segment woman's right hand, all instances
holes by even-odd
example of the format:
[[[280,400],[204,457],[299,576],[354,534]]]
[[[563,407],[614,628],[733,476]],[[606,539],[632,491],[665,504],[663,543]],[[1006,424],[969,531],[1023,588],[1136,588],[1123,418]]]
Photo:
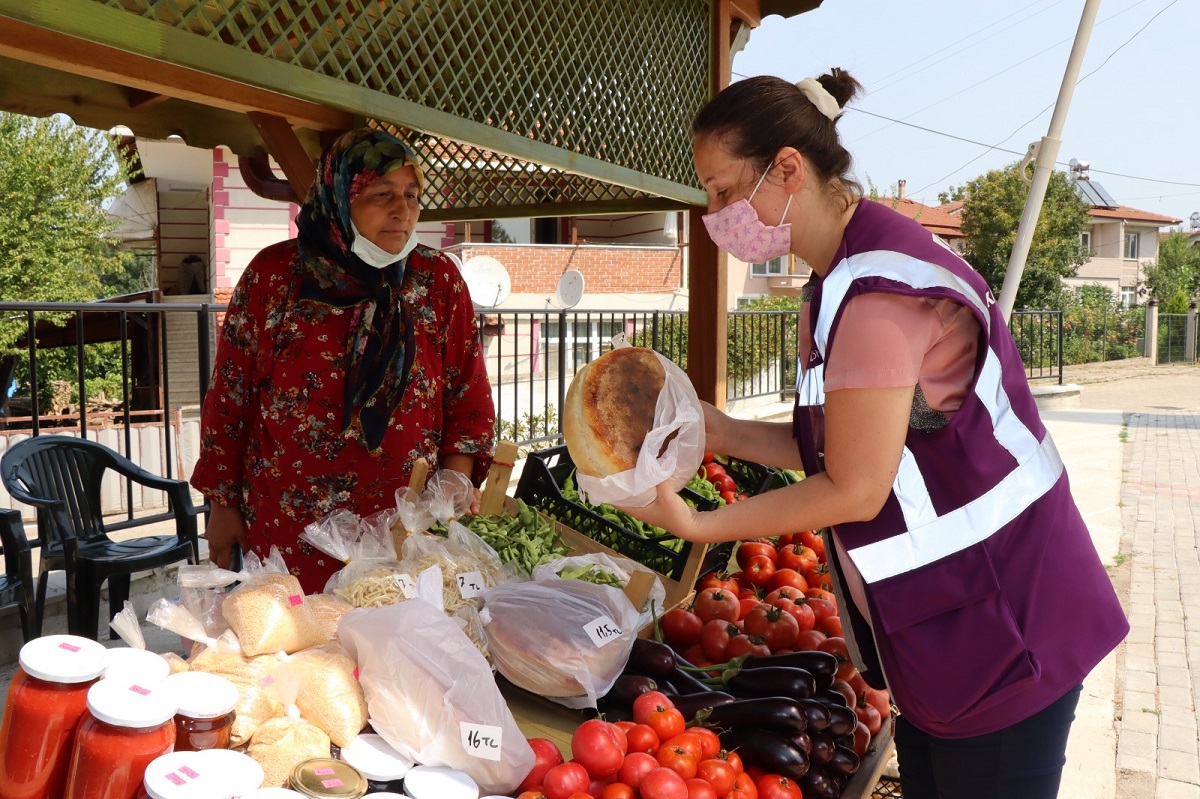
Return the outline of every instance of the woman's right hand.
[[[213,502],[211,506],[209,520],[203,537],[208,541],[209,559],[220,568],[229,568],[234,543],[238,544],[244,553],[247,549],[246,536],[246,527],[243,515],[239,509]]]
[[[712,452],[728,453],[729,449],[727,443],[727,427],[731,417],[706,401],[701,401],[703,411],[705,430],[705,441],[704,450]]]

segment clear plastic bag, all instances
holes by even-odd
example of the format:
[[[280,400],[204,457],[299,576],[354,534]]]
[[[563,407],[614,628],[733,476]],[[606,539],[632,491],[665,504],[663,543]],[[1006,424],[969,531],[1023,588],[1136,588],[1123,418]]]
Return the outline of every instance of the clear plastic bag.
[[[321,728],[303,718],[297,700],[311,666],[300,661],[291,660],[278,663],[261,682],[269,693],[284,709],[283,714],[266,720],[255,730],[245,751],[264,768],[263,786],[286,787],[293,769],[301,762],[312,758],[329,756],[331,739]]]
[[[422,497],[430,513],[435,520],[446,524],[468,513],[474,496],[474,488],[467,476],[455,470],[441,469],[434,473],[427,482]]]
[[[664,611],[666,599],[666,590],[659,575],[649,568],[628,558],[611,556],[604,553],[590,553],[592,554],[570,556],[545,563],[536,567],[533,574],[533,579],[540,580],[571,577],[574,572],[593,568],[598,568],[616,577],[624,588],[634,572],[646,572],[655,578],[650,590],[646,607],[639,609],[639,620],[637,629],[641,629],[652,623],[656,615],[661,616]]]
[[[534,765],[535,755],[496,686],[490,666],[455,622],[422,598],[418,587],[418,596],[406,602],[375,609],[354,610],[346,615],[338,631],[343,644],[359,665],[360,682],[366,695],[372,727],[402,756],[425,765],[452,767],[466,772],[489,794],[511,794]],[[437,583],[430,586],[436,603]]]
[[[419,573],[434,565],[441,568],[444,581],[443,606],[449,614],[466,604],[481,609],[483,590],[511,580],[512,576],[502,563],[497,552],[477,535],[457,522],[449,522],[446,538],[430,534],[414,534],[406,538],[402,546],[402,564]]]
[[[484,597],[488,620],[485,628],[489,653],[498,672],[518,686],[572,708],[596,707],[597,698],[608,692],[626,664],[639,628],[639,614],[621,590],[580,580],[558,578],[510,584],[486,591]]]
[[[350,511],[338,511],[306,526],[300,537],[321,551],[347,564],[331,576],[323,590],[325,594],[334,595],[356,607],[376,607],[406,598],[405,590],[412,577],[398,564],[389,525],[396,516],[395,511],[383,511],[362,519]]]
[[[344,747],[366,726],[368,709],[364,693],[357,679],[357,664],[343,648],[334,642],[302,651],[292,657],[291,662],[301,673],[301,680],[295,703],[302,717],[324,731],[337,746]]]
[[[182,603],[200,622],[209,637],[216,638],[230,627],[222,615],[222,604],[230,586],[237,582],[238,577],[237,573],[209,564],[195,565],[187,564],[179,567],[177,575]]]
[[[404,487],[396,490],[395,494],[397,519],[401,527],[409,534],[427,532],[434,523],[434,518],[421,494],[408,487]]]
[[[655,499],[657,486],[667,482],[673,492],[681,491],[702,463],[705,440],[703,409],[691,381],[682,369],[661,354],[655,353],[665,370],[665,381],[656,402],[653,426],[643,441],[635,468],[601,478],[577,473],[579,493],[590,503],[596,505],[605,503],[630,507],[644,507]],[[621,333],[613,339],[613,348],[631,346]]]
[[[261,561],[250,552],[246,557],[246,568],[239,576],[243,582],[224,599],[222,612],[246,654],[251,656],[278,651],[292,653],[326,642],[321,625],[307,603],[299,581],[289,573],[277,548],[273,547],[266,561]]]

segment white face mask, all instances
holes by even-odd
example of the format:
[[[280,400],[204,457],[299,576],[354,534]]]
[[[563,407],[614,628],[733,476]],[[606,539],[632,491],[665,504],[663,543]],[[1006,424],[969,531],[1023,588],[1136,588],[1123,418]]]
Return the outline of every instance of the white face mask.
[[[402,250],[397,254],[390,253],[370,241],[366,236],[362,235],[352,221],[351,226],[354,237],[351,247],[351,251],[366,263],[376,268],[382,269],[406,257],[417,246],[417,237],[414,230],[410,235]]]

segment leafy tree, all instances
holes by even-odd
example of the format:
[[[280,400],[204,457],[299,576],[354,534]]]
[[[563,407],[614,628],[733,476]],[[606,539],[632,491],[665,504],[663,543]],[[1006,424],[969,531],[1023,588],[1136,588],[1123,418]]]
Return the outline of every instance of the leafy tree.
[[[1015,301],[1014,307],[1042,308],[1060,306],[1063,289],[1061,278],[1073,276],[1088,257],[1081,244],[1080,234],[1088,228],[1088,209],[1064,174],[1055,172],[1051,176]],[[969,182],[960,189],[952,189],[945,197],[961,196],[964,201],[962,229],[965,237],[964,258],[983,275],[996,295],[1000,294],[1028,191],[1014,164],[1003,170],[993,170]]]
[[[1157,301],[1162,313],[1187,313],[1189,302],[1200,294],[1200,249],[1190,246],[1188,236],[1179,231],[1173,231],[1165,238],[1160,241],[1157,260],[1145,265],[1145,285],[1151,297]]]

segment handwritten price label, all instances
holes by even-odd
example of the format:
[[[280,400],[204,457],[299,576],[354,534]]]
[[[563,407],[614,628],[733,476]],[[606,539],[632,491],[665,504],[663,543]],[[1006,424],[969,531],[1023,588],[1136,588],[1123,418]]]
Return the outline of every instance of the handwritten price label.
[[[416,584],[412,577],[406,574],[396,574],[392,577],[406,599],[411,599],[415,595],[416,589]]]
[[[482,574],[478,571],[460,573],[456,575],[457,582],[461,597],[464,599],[470,599],[480,596],[484,590],[485,584]]]
[[[613,620],[606,616],[601,616],[584,626],[585,631],[597,648],[601,647],[622,636],[623,632]]]
[[[465,751],[473,757],[497,762],[501,761],[502,737],[502,728],[498,726],[476,724],[465,722],[460,722],[460,731],[461,743]]]

